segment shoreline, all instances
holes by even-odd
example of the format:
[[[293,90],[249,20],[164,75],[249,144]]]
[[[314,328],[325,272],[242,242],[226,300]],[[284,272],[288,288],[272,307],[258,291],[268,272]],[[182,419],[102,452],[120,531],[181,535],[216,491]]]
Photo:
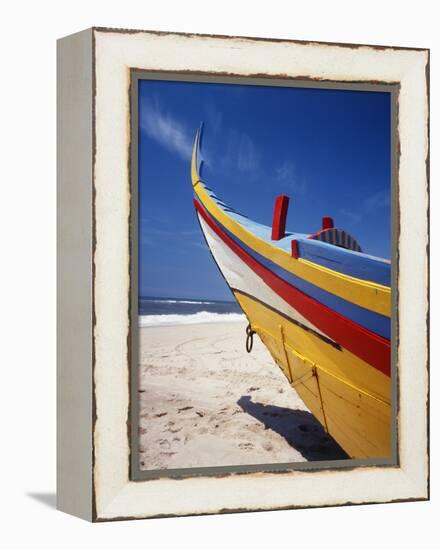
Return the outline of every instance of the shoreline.
[[[254,347],[251,354],[245,352],[245,321],[148,326],[139,328],[139,381],[140,417],[139,428],[140,466],[143,470],[157,469],[280,463],[345,458],[344,453],[325,432],[290,385],[258,337],[254,336]]]
[[[221,323],[247,323],[246,316],[242,313],[222,313],[214,312],[201,311],[194,313],[171,313],[157,314],[139,315],[138,328],[173,327],[193,325],[218,324]]]

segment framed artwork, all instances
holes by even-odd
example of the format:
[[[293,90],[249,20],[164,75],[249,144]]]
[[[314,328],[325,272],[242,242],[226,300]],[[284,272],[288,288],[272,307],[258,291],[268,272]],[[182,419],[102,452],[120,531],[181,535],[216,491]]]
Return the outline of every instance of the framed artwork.
[[[429,499],[428,407],[429,399],[428,331],[429,85],[429,50],[417,49],[93,28],[58,41],[58,508],[92,521]]]

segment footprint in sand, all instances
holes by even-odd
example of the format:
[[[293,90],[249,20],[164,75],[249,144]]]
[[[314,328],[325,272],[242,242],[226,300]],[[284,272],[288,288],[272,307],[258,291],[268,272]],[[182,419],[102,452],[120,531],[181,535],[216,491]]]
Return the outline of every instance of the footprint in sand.
[[[269,442],[264,442],[262,446],[263,448],[264,449],[269,452],[273,450],[273,444]]]
[[[182,427],[175,429],[171,429],[170,427],[169,431],[172,433],[177,433],[181,431],[182,429]]]

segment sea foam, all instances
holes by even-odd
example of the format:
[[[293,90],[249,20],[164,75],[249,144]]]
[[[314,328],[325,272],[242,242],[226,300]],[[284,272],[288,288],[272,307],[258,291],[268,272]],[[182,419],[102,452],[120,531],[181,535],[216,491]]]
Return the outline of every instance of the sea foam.
[[[192,314],[183,315],[181,314],[145,315],[139,316],[139,327],[159,326],[170,325],[179,325],[226,322],[242,322],[246,320],[245,315],[236,313],[217,313],[202,311]]]
[[[208,304],[206,305],[216,304],[216,302],[208,301],[187,300],[167,299],[152,299],[147,301],[154,303],[178,304],[190,304],[199,305]]]

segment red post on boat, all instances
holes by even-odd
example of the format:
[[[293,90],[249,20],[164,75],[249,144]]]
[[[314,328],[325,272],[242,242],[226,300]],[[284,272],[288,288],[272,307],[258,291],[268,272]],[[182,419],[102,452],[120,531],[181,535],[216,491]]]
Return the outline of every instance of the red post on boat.
[[[295,239],[291,241],[291,254],[293,258],[298,259],[299,256],[298,243],[296,239]]]
[[[322,230],[331,229],[334,227],[334,223],[332,218],[327,216],[326,216],[322,218]]]
[[[274,209],[272,228],[272,234],[271,236],[272,240],[279,240],[285,236],[285,230],[289,201],[289,197],[285,195],[281,195],[276,198]]]

